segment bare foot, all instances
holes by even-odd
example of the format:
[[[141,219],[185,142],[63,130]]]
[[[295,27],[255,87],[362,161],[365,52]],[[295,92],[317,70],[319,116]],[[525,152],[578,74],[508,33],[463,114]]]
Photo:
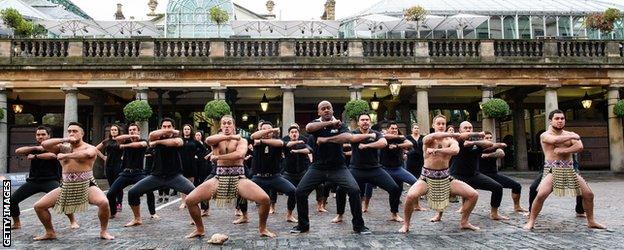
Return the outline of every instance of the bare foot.
[[[577,212],[576,217],[583,218],[587,217],[586,216],[586,214],[584,213],[578,213]]]
[[[290,215],[291,216],[288,216],[286,221],[289,222],[297,223],[298,221],[294,216]]]
[[[136,218],[134,219],[125,225],[124,227],[131,227],[135,226],[142,225],[142,223],[141,219],[136,219]]]
[[[526,223],[524,227],[523,225],[523,229],[529,231],[533,229],[534,227],[534,222],[529,221],[529,222]]]
[[[249,219],[245,216],[241,216],[241,217],[237,219],[232,222],[234,224],[238,224],[249,223]]]
[[[109,240],[113,240],[115,237],[110,234],[106,231],[102,231],[101,233],[100,231],[100,238],[102,239]]]
[[[343,219],[342,215],[338,215],[330,221],[332,222],[330,223],[339,223],[343,221]]]
[[[319,207],[318,209],[317,207],[317,212],[324,213],[324,212],[328,212],[328,210],[327,210],[323,207]]]
[[[33,238],[35,241],[50,240],[56,239],[56,234],[53,232],[46,232],[44,235]]]
[[[260,235],[263,237],[268,237],[273,238],[277,236],[276,234],[271,232],[267,229],[263,229],[265,230],[260,230]]]
[[[587,223],[589,224],[587,224],[589,228],[598,229],[606,229],[606,226],[605,226],[594,221],[590,222]]]
[[[275,214],[276,211],[275,210],[272,206],[269,211],[269,214]]]
[[[480,228],[473,225],[469,223],[463,223],[461,224],[460,225],[460,229],[472,230],[475,231],[480,230]]]
[[[461,206],[457,211],[456,209],[456,213],[462,213]]]
[[[11,226],[11,230],[16,230],[21,228],[21,223],[15,223]]]
[[[490,219],[495,220],[509,220],[509,218],[498,214],[490,214]]]
[[[202,217],[206,217],[210,215],[210,214],[209,210],[206,210],[202,211],[201,215]]]
[[[436,215],[430,219],[430,222],[437,222],[441,221],[442,216],[438,213],[436,213]]]
[[[189,225],[195,225],[195,223],[192,219],[189,223]]]
[[[202,237],[206,234],[205,233],[202,229],[202,231],[198,231],[197,229],[195,230],[191,233],[185,236],[185,238],[189,238],[187,239],[198,237]]]
[[[185,209],[186,208],[186,204],[184,203],[182,203],[179,207],[179,209]]]
[[[235,216],[242,216],[243,215],[240,209],[236,209],[235,214]]]
[[[529,212],[528,210],[523,208],[519,206],[517,207],[516,208],[515,206],[514,211],[520,213],[524,213]]]
[[[70,228],[72,229],[76,229],[80,228],[80,225],[76,222],[71,222],[70,224]]]
[[[427,211],[427,209],[420,206],[415,206],[414,209],[414,211]]]
[[[160,218],[161,217],[156,214],[152,215],[151,214],[151,219],[159,220]]]
[[[392,214],[390,220],[391,221],[402,222],[405,220],[402,218],[397,214]]]
[[[404,224],[399,230],[400,233],[408,233],[409,231],[409,226],[408,226]]]

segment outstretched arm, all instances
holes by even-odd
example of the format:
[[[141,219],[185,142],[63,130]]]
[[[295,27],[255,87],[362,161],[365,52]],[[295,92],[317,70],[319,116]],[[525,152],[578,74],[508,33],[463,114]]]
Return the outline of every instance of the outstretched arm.
[[[464,141],[464,147],[471,147],[475,145],[481,148],[489,148],[493,146],[494,145],[491,141],[485,140],[479,140],[477,141]]]
[[[397,144],[397,146],[403,149],[409,149],[413,147],[413,143],[411,141],[407,140],[405,140],[405,141],[399,144]]]
[[[347,132],[346,132],[330,137],[320,137],[317,139],[317,143],[319,144],[326,143],[334,143],[341,144],[350,142],[352,137],[352,134]]]
[[[459,134],[455,133],[440,132],[436,132],[426,135],[423,139],[423,143],[424,145],[428,145],[434,141],[435,140],[437,140],[449,137],[456,138],[460,137],[459,136]]]
[[[120,135],[114,138],[118,143],[122,144],[132,139],[140,139],[140,136],[138,135]]]
[[[376,134],[374,133],[369,133],[367,134],[352,134],[352,136],[350,142],[353,143],[357,143],[361,142],[370,138],[370,139],[374,139],[376,138]]]
[[[259,130],[255,132],[250,136],[252,140],[253,139],[256,140],[256,139],[260,139],[268,134],[272,132],[278,133],[279,134],[280,129],[278,128],[271,128],[273,129]]]
[[[141,148],[148,147],[148,143],[145,141],[140,141],[136,142],[133,142],[124,144],[120,144],[120,149],[129,148]]]
[[[282,147],[284,146],[284,142],[280,139],[259,139],[258,142],[259,143],[267,145],[271,147]]]
[[[341,122],[340,120],[334,120],[330,121],[326,121],[314,122],[309,123],[306,125],[306,129],[307,133],[313,133],[322,129],[329,126],[338,126],[342,123]]]
[[[15,151],[16,154],[22,156],[30,154],[35,151],[43,151],[45,150],[42,146],[38,145],[39,146],[26,146],[18,148]]]
[[[490,147],[483,150],[484,152],[488,153],[496,151],[498,149],[502,149],[507,147],[508,146],[504,143],[493,143],[493,146]]]
[[[61,151],[61,144],[64,143],[69,142],[69,139],[65,138],[54,138],[50,139],[43,141],[41,145],[46,151],[57,154]]]
[[[238,135],[228,135],[220,134],[216,134],[211,136],[210,136],[205,139],[205,143],[208,145],[212,146],[216,146],[219,142],[226,140],[241,140],[241,136],[237,134]]]
[[[157,140],[163,137],[174,137],[179,135],[179,131],[178,130],[170,129],[160,129],[154,131],[149,134],[149,141],[152,141]]]
[[[484,158],[504,158],[505,156],[505,154],[503,150],[499,148],[494,151],[495,152],[487,153],[483,153],[481,157]]]
[[[159,145],[163,145],[169,147],[182,147],[184,143],[184,141],[180,138],[166,138],[168,139],[157,140],[150,142],[150,145],[154,146]]]
[[[374,142],[366,144],[359,144],[359,148],[362,149],[371,148],[376,149],[380,149],[385,148],[388,144],[386,139],[384,138],[382,138]]]

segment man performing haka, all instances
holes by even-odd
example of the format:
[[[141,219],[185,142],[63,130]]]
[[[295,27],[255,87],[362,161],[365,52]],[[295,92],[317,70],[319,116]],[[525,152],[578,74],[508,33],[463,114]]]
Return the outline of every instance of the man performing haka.
[[[149,146],[154,148],[153,157],[153,165],[151,175],[142,179],[133,186],[128,192],[128,198],[134,217],[134,219],[125,226],[134,226],[142,224],[140,210],[140,196],[162,187],[166,187],[171,188],[181,193],[186,194],[190,193],[194,188],[194,184],[182,175],[182,165],[179,151],[183,144],[182,138],[178,137],[180,132],[174,129],[174,121],[169,118],[164,118],[161,122],[161,129],[153,131],[149,134]]]
[[[108,201],[105,195],[96,185],[92,170],[97,156],[97,149],[91,145],[83,142],[84,130],[82,124],[75,122],[70,122],[67,128],[68,138],[59,138],[49,139],[41,143],[43,147],[47,152],[55,153],[62,166],[62,182],[60,187],[53,190],[44,196],[34,204],[34,209],[38,217],[44,226],[45,230],[45,234],[33,239],[38,240],[44,240],[55,239],[56,235],[52,224],[51,215],[48,209],[53,207],[58,213],[69,214],[85,211],[90,203],[91,204],[98,206],[98,217],[100,221],[100,231],[99,236],[103,239],[114,239],[114,237],[108,233],[107,228],[110,213]]]
[[[36,129],[35,136],[37,146],[27,146],[16,149],[16,154],[22,156],[27,156],[31,163],[29,174],[26,182],[11,195],[10,200],[10,214],[13,219],[13,224],[10,228],[15,230],[21,228],[19,203],[37,193],[42,192],[47,193],[59,187],[59,181],[61,178],[61,173],[62,169],[60,164],[56,157],[56,154],[45,151],[41,145],[42,142],[50,138],[50,128],[41,126]],[[72,214],[66,214],[70,221],[70,228],[75,229],[80,227]]]
[[[454,138],[459,137],[459,134],[444,132],[446,127],[446,117],[442,115],[437,115],[433,120],[432,126],[436,132],[423,137],[423,149],[425,150],[423,170],[420,179],[409,189],[404,208],[405,216],[404,226],[398,231],[404,233],[409,232],[411,217],[414,210],[415,201],[422,195],[427,195],[428,204],[430,208],[441,212],[448,206],[450,195],[458,195],[464,198],[460,223],[460,229],[480,230],[479,228],[469,223],[469,217],[477,201],[478,197],[478,192],[462,181],[451,179],[448,167],[450,158],[459,152],[458,142]]]
[[[205,143],[213,148],[212,160],[216,162],[216,177],[206,181],[190,193],[186,198],[186,203],[190,214],[195,224],[196,228],[193,232],[186,236],[188,238],[199,237],[205,234],[200,208],[197,205],[204,200],[208,200],[213,196],[217,205],[229,204],[237,200],[237,195],[244,199],[254,201],[260,205],[258,210],[259,216],[259,231],[262,236],[275,237],[276,235],[268,230],[266,225],[270,204],[270,199],[266,192],[253,182],[245,177],[245,172],[243,164],[248,145],[247,140],[242,139],[240,135],[236,134],[235,122],[232,116],[226,115],[220,119],[221,133],[207,137]]]
[[[284,178],[291,182],[296,187],[309,167],[312,150],[310,146],[306,144],[307,138],[300,135],[298,126],[292,126],[288,128],[288,135],[281,139],[284,141],[285,145],[283,152],[284,156],[283,164],[283,174]],[[292,211],[295,207],[296,203],[296,196],[289,196],[287,200],[287,206],[288,210],[287,219],[290,222],[298,222],[292,215]],[[317,198],[320,194],[317,188]]]
[[[122,170],[110,188],[107,193],[111,212],[111,218],[114,218],[117,212],[115,204],[115,195],[121,190],[130,185],[135,184],[147,176],[143,168],[144,164],[145,154],[148,144],[146,140],[140,138],[140,130],[138,125],[133,123],[128,126],[128,135],[120,135],[114,138],[123,152],[122,162],[121,164]],[[146,195],[148,208],[152,219],[157,219],[160,217],[156,215],[155,204],[155,198],[152,191],[148,191]],[[132,226],[141,224],[141,218],[139,217],[134,219],[125,226]]]
[[[319,103],[317,108],[320,118],[309,123],[306,127],[307,132],[312,135],[311,139],[313,143],[314,162],[300,181],[296,191],[298,218],[298,225],[291,230],[291,233],[304,233],[309,231],[308,202],[308,196],[317,186],[325,181],[333,183],[347,192],[349,196],[349,200],[352,216],[353,229],[356,233],[365,234],[370,234],[370,230],[364,226],[364,222],[362,218],[362,211],[360,199],[360,191],[357,183],[349,171],[344,165],[345,157],[342,151],[342,147],[343,143],[350,142],[352,136],[348,131],[346,125],[334,117],[333,107],[330,102],[324,100]]]
[[[498,212],[502,199],[503,191],[503,186],[491,178],[478,172],[479,164],[484,149],[494,146],[493,142],[483,139],[486,134],[482,132],[478,133],[473,132],[473,127],[470,122],[466,121],[461,123],[459,128],[460,136],[457,140],[460,147],[460,151],[455,158],[451,166],[451,175],[457,179],[462,181],[471,186],[473,188],[492,192],[490,204],[491,208],[489,217],[493,220],[507,220],[510,218],[500,215]]]
[[[548,117],[550,125],[547,131],[540,135],[540,139],[545,161],[544,160],[543,178],[539,186],[537,196],[533,202],[529,219],[523,229],[530,230],[534,228],[535,222],[546,198],[554,191],[555,195],[562,197],[566,196],[575,197],[581,194],[583,201],[583,207],[585,211],[587,220],[587,227],[592,228],[605,229],[606,227],[595,221],[593,210],[594,204],[594,194],[586,182],[574,169],[573,164],[572,154],[583,151],[583,145],[578,134],[564,130],[566,120],[563,111],[559,110],[552,110]]]
[[[389,201],[391,213],[390,220],[400,222],[403,220],[398,214],[399,201],[401,193],[401,190],[390,175],[385,171],[379,163],[379,150],[386,147],[388,144],[385,138],[380,132],[370,129],[370,115],[361,113],[358,117],[358,129],[352,131],[351,145],[352,151],[351,160],[349,170],[357,182],[360,190],[364,190],[367,183],[377,186],[385,190],[389,193]],[[346,201],[346,194],[341,188],[337,190],[336,205],[337,203],[337,216],[330,222],[334,223],[341,222],[345,211]]]

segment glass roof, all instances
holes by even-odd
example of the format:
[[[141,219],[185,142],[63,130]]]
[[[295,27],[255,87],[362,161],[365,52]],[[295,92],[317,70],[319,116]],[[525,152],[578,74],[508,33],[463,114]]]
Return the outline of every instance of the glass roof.
[[[517,14],[524,15],[584,15],[590,12],[600,12],[610,7],[614,7],[620,9],[624,9],[624,2],[617,3],[612,0],[381,0],[358,15],[363,15],[376,13],[380,14],[395,15],[402,15],[403,10],[416,5],[421,6],[431,14],[438,15],[450,15],[460,13],[466,13],[488,15],[513,15]]]

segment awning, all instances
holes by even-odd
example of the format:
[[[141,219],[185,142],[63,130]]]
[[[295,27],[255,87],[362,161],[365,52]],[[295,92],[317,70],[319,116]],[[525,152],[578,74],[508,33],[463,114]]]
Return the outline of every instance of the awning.
[[[116,38],[125,37],[134,37],[138,36],[153,37],[162,37],[162,33],[158,31],[158,29],[153,22],[149,21],[97,21],[98,26],[104,29],[108,36]]]
[[[454,30],[473,29],[477,27],[488,20],[488,16],[477,15],[469,14],[456,14],[458,15],[449,16],[445,21],[435,28],[437,30]]]
[[[285,21],[263,20],[238,20],[229,22],[230,23],[235,36],[245,36],[257,38],[261,37],[266,38],[278,38],[282,37],[295,38],[330,37],[338,37],[339,21]]]
[[[64,37],[103,37],[109,34],[108,32],[98,25],[95,21],[89,20],[82,20],[49,20],[37,21],[37,23],[42,25],[50,32],[59,36]]]

